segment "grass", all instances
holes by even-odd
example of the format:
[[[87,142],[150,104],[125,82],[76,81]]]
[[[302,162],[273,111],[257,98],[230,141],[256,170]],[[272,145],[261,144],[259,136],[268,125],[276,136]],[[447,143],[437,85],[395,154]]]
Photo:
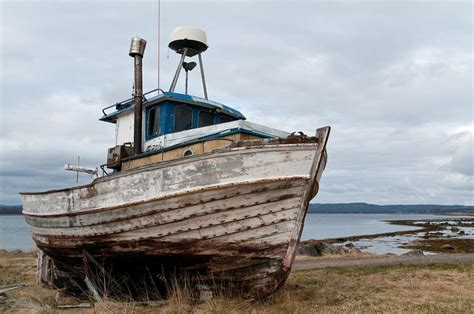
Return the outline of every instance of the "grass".
[[[474,240],[470,239],[454,239],[425,239],[408,244],[402,247],[416,249],[426,251],[445,253],[474,253]]]
[[[186,290],[175,286],[165,305],[157,307],[149,307],[128,302],[116,302],[108,300],[95,304],[94,308],[69,310],[68,312],[99,313],[223,313],[328,313],[351,312],[406,312],[441,313],[447,312],[470,313],[474,312],[474,264],[449,265],[445,264],[409,265],[382,266],[358,268],[333,268],[292,272],[284,288],[266,300],[254,301],[218,296],[207,302],[196,304],[192,302]],[[33,253],[8,253],[0,252],[0,285],[16,283],[25,283],[27,287],[7,293],[9,302],[0,307],[0,312],[19,312],[46,313],[59,310],[55,308],[53,291],[35,284],[35,262]]]

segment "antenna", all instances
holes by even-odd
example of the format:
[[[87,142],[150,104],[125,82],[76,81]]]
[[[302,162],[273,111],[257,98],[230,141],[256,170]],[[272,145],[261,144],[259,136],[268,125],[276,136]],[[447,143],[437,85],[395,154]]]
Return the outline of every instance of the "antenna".
[[[80,166],[80,156],[77,156],[77,167],[79,170]],[[79,177],[79,171],[76,171],[76,183],[78,183]]]
[[[158,69],[157,78],[157,83],[158,93],[159,95],[160,83],[160,36],[161,28],[160,24],[161,20],[161,2],[162,1],[158,0],[158,31],[157,38],[158,42],[157,59],[157,65]]]

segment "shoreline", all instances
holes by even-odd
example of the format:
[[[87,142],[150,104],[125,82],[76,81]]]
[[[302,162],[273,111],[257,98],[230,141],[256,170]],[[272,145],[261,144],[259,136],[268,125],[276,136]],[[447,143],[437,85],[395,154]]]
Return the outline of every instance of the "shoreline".
[[[474,232],[466,234],[463,228],[467,230],[474,228],[474,218],[457,218],[454,215],[453,218],[428,219],[406,220],[385,220],[386,223],[394,225],[416,227],[416,229],[381,233],[332,238],[319,240],[311,239],[301,241],[299,246],[304,254],[313,256],[317,253],[322,255],[324,251],[341,254],[357,252],[361,253],[368,247],[359,247],[351,242],[356,242],[366,240],[374,240],[380,238],[394,238],[402,236],[411,236],[412,239],[406,238],[407,242],[391,246],[395,252],[396,248],[408,251],[401,254],[416,254],[420,255],[444,253],[474,253]],[[385,241],[388,248],[390,241]],[[385,254],[373,254],[383,256]]]

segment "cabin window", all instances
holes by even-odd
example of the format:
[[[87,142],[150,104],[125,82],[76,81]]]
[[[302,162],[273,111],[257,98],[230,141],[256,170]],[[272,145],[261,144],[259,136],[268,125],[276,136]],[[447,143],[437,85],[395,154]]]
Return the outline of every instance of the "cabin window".
[[[206,111],[201,111],[199,112],[198,127],[203,127],[212,125],[214,117],[213,116],[210,112]]]
[[[148,112],[147,131],[147,136],[150,137],[154,137],[160,134],[160,107],[153,107],[155,108],[151,108]]]
[[[233,121],[229,118],[224,116],[221,116],[220,119],[220,123],[225,123]]]
[[[188,157],[188,156],[192,156],[194,154],[192,150],[191,149],[187,149],[183,154],[183,156]]]
[[[174,120],[175,118],[174,127],[174,131],[177,132],[190,129],[192,128],[192,109],[191,109],[187,107],[178,105],[175,109],[175,113]]]

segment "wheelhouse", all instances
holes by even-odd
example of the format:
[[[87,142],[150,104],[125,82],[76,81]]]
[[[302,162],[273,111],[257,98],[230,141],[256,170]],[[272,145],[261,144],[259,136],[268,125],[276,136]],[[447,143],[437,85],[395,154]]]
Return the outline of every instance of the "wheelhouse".
[[[198,97],[183,94],[168,92],[163,92],[153,97],[145,97],[154,91],[144,94],[142,110],[142,140],[140,144],[143,152],[139,154],[133,153],[134,143],[134,110],[135,105],[132,98],[103,109],[104,116],[100,120],[116,124],[115,147],[109,149],[106,167],[117,171],[126,170],[157,162],[207,153],[226,147],[231,143],[238,141],[286,136],[284,132],[247,122],[245,117],[239,111],[219,103]],[[113,112],[106,111],[115,108]]]
[[[184,131],[238,120],[238,118],[225,112],[224,110],[216,108],[205,107],[198,104],[193,104],[172,100],[163,101],[152,103],[145,107],[144,118],[145,123],[144,130],[145,142],[162,135]]]
[[[144,99],[142,117],[143,125],[143,141],[146,147],[146,142],[165,135],[234,121],[247,119],[239,111],[219,103],[198,97],[175,93],[165,92],[149,99]],[[116,124],[116,145],[122,145],[133,142],[133,112],[134,106],[133,99],[129,99],[113,106],[116,110],[110,113],[104,111],[110,107],[103,110],[104,116],[99,120]]]
[[[179,63],[168,92],[159,89],[143,94],[142,69],[142,62],[146,41],[137,37],[132,38],[129,55],[134,58],[134,97],[103,109],[104,116],[99,120],[115,124],[115,147],[109,149],[106,166],[117,171],[121,171],[172,159],[185,158],[195,155],[211,153],[221,149],[228,148],[242,141],[273,138],[286,137],[288,133],[245,121],[245,117],[238,111],[232,108],[208,99],[201,53],[208,49],[206,34],[200,29],[186,27],[177,29],[174,38],[168,46],[182,56]],[[196,62],[185,62],[186,57],[190,58],[198,56],[204,98],[188,95],[188,73],[196,66]],[[180,72],[184,69],[186,73],[185,94],[174,93]],[[105,111],[114,108],[113,112]]]

